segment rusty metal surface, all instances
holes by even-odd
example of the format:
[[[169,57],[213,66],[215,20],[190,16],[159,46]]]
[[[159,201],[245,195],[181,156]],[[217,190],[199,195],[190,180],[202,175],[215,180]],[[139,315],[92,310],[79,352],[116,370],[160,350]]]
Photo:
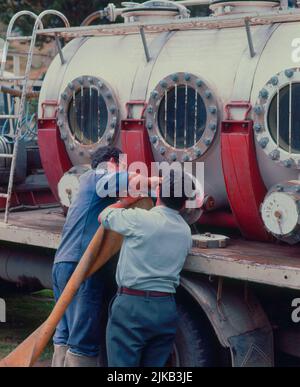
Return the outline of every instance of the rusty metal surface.
[[[28,245],[57,249],[60,240],[60,236],[65,219],[64,215],[61,209],[49,209],[45,210],[39,209],[40,210],[28,211],[24,211],[10,214],[10,220],[8,225],[3,222],[4,214],[0,212],[0,241],[10,242]]]
[[[282,245],[276,244],[255,242],[238,239],[239,240],[231,240],[228,247],[225,249],[206,249],[192,248],[192,255],[196,256],[200,256],[233,261],[242,261],[246,264],[258,264],[270,266],[279,266],[283,268],[286,266],[290,267],[291,266],[300,269],[300,246],[290,246],[283,244]]]
[[[264,243],[244,241],[245,240],[233,240],[226,249],[202,249],[194,248],[186,261],[185,270],[195,272],[237,279],[246,281],[262,283],[280,287],[296,289],[300,289],[300,250],[299,246],[292,246]]]
[[[231,240],[228,247],[224,249],[204,249],[194,248],[188,257],[185,266],[185,270],[193,272],[225,277],[254,282],[295,289],[300,289],[300,250],[299,246],[291,246],[275,244],[244,241],[245,240]],[[57,209],[39,210],[15,213],[11,214],[9,226],[1,223],[4,214],[0,213],[0,240],[10,242],[54,249],[58,247],[60,240],[60,235],[65,219],[61,209]]]

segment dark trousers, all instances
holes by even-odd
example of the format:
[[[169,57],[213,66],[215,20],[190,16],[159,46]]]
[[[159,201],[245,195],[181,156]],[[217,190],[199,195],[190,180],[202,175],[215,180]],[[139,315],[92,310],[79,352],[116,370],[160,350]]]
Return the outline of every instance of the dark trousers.
[[[73,353],[91,357],[99,356],[101,336],[100,322],[105,284],[102,270],[92,276],[83,283],[58,326],[53,340],[56,345],[68,345]],[[54,265],[53,272],[53,284],[55,300],[58,300],[66,285],[77,266],[77,263],[69,262],[62,262]]]
[[[145,296],[145,297],[122,294],[118,294],[114,300],[110,308],[110,315],[107,328],[107,342],[108,364],[111,367],[164,367],[172,351],[176,332],[178,318],[176,304],[174,296],[160,297],[155,297]]]

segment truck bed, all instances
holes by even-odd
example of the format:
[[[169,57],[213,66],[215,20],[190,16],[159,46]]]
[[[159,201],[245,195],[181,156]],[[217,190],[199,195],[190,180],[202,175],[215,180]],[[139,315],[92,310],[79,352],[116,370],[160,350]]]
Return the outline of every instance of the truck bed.
[[[232,239],[227,248],[211,249],[204,249],[194,248],[188,257],[185,266],[185,270],[191,272],[231,278],[245,281],[261,283],[285,288],[300,289],[300,250],[299,246],[292,246],[245,241],[241,239]],[[3,224],[3,214],[0,214],[0,241],[4,241],[9,242],[56,249],[60,240],[60,235],[64,222],[64,216],[60,208],[53,208],[51,209],[19,212],[10,214],[9,225]]]

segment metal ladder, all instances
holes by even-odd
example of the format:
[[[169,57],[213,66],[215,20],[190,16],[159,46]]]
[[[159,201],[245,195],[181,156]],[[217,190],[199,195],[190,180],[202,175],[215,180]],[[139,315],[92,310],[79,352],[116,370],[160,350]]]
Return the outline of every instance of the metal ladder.
[[[28,11],[22,11],[17,13],[11,20],[8,27],[4,46],[2,56],[0,74],[0,81],[4,81],[14,83],[22,82],[22,91],[19,106],[18,113],[14,115],[0,115],[0,119],[2,118],[11,120],[16,119],[17,121],[14,136],[14,145],[12,154],[0,154],[0,158],[11,159],[11,163],[7,193],[0,193],[0,198],[6,199],[4,222],[8,224],[9,211],[12,197],[15,171],[19,145],[19,142],[22,135],[23,119],[26,109],[26,99],[29,82],[30,73],[32,65],[33,56],[38,30],[40,29],[44,30],[42,20],[45,16],[50,15],[59,17],[64,23],[66,28],[71,27],[66,17],[60,12],[53,10],[48,10],[43,12],[38,16],[32,12]],[[5,77],[5,70],[8,54],[9,45],[11,41],[26,41],[30,42],[30,47],[28,53],[26,67],[24,75],[22,76]],[[29,16],[35,20],[35,22],[31,36],[15,36],[12,34],[15,23],[21,16]]]

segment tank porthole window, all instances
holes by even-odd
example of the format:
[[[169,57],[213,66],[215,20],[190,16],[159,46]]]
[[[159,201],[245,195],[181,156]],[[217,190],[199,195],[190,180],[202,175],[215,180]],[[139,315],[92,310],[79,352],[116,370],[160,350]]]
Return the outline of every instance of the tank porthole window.
[[[217,132],[218,124],[218,112],[217,101],[211,90],[205,81],[194,75],[186,72],[172,74],[160,81],[156,88],[151,92],[146,113],[146,126],[148,130],[150,138],[155,138],[157,141],[151,141],[153,147],[165,158],[172,162],[176,154],[176,160],[180,161],[195,160],[202,156],[211,147]]]
[[[299,134],[300,120],[300,68],[293,68],[287,69],[273,76],[260,91],[256,104],[253,109],[255,134],[259,145],[271,160],[287,168],[295,168],[300,169],[300,138]]]
[[[62,94],[60,104],[58,108],[58,115],[57,122],[61,133],[61,137],[68,147],[71,152],[77,152],[79,156],[85,158],[96,147],[100,145],[106,145],[113,142],[117,130],[118,114],[117,102],[112,89],[106,82],[99,78],[88,76],[82,76],[70,82]]]

